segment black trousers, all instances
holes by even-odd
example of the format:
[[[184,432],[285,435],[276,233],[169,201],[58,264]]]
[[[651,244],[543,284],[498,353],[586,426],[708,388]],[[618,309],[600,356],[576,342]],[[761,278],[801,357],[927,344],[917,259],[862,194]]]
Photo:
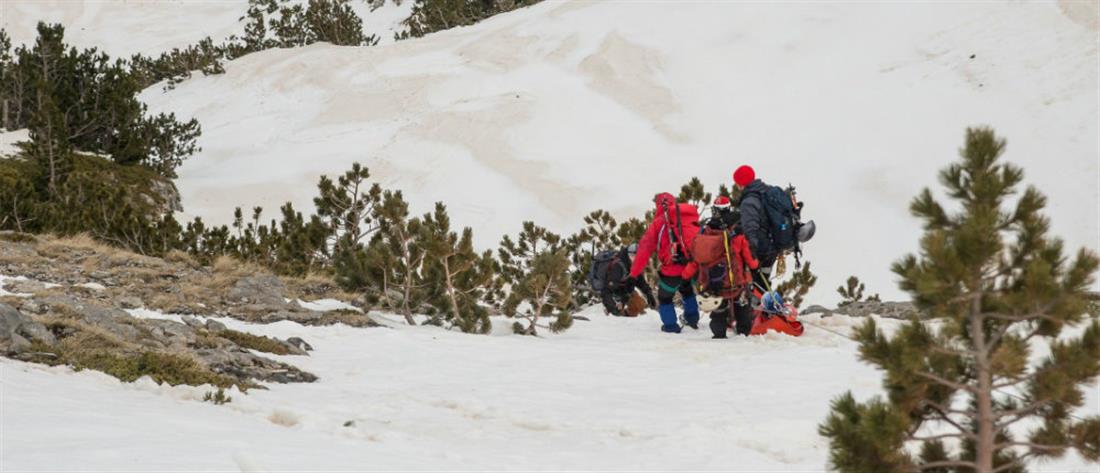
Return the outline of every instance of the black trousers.
[[[731,305],[735,331],[738,335],[749,335],[752,330],[755,318],[751,296],[743,304],[737,301],[731,302],[726,300],[711,316],[711,328],[716,338],[725,338],[725,327],[728,326]],[[768,274],[762,271],[755,271],[753,277],[754,283],[761,288],[769,288]],[[717,329],[717,325],[721,323],[721,337]]]

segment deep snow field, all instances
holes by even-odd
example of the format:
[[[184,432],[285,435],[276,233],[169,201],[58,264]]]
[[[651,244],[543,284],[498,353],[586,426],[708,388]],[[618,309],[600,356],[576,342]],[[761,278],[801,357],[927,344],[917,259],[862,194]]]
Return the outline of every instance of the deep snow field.
[[[834,332],[847,333],[860,319],[808,316],[806,333],[799,339],[773,333],[760,337],[711,340],[706,329],[674,336],[660,333],[655,311],[635,320],[610,317],[589,309],[568,333],[539,339],[511,335],[506,320],[496,319],[497,332],[489,336],[466,335],[433,327],[409,327],[397,315],[373,314],[390,328],[304,327],[290,321],[261,326],[218,317],[232,329],[279,337],[301,336],[316,349],[307,357],[277,357],[321,377],[313,384],[270,385],[270,391],[231,392],[232,402],[218,407],[200,400],[210,387],[160,387],[145,378],[129,385],[97,372],[44,367],[0,358],[1,470],[5,471],[298,471],[433,470],[456,471],[509,470],[809,472],[825,469],[828,444],[815,433],[834,396],[851,389],[859,400],[880,392],[881,374],[856,360],[855,344]],[[1097,472],[1097,467],[1072,454],[1059,461],[1035,466],[1033,472]],[[1090,394],[1086,410],[1100,409],[1100,389]],[[174,317],[133,309],[138,317]],[[880,323],[889,330],[899,322],[884,318]]]

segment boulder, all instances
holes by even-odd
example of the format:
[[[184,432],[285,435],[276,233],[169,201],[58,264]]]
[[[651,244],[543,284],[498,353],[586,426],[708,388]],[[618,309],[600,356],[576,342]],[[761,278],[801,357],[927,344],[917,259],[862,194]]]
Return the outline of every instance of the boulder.
[[[290,337],[285,341],[289,344],[302,350],[307,351],[312,351],[313,347],[309,344],[299,337]]]
[[[214,332],[218,332],[227,330],[226,325],[218,321],[211,319],[207,319],[205,323],[205,327],[206,329]]]
[[[237,281],[227,294],[229,301],[234,303],[257,304],[274,307],[283,307],[287,305],[285,300],[286,286],[274,275],[257,275],[243,278]]]
[[[141,299],[137,297],[133,296],[125,296],[117,298],[118,305],[124,309],[135,309],[143,307],[144,305]]]
[[[44,326],[10,306],[5,304],[0,304],[0,352],[7,353],[18,353],[28,349],[34,340],[51,346],[56,344],[56,337]]]
[[[191,315],[183,315],[181,318],[182,322],[191,328],[196,329],[205,328],[205,325],[201,322],[195,317]]]

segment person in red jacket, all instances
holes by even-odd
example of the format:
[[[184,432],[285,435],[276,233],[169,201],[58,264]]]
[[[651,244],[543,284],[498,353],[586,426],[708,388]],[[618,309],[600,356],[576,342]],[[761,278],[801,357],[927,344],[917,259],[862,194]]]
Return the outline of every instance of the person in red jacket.
[[[691,243],[700,231],[698,210],[695,206],[687,203],[677,203],[672,194],[662,193],[655,197],[656,210],[654,218],[638,243],[638,251],[631,267],[630,276],[636,280],[640,278],[650,257],[656,252],[659,264],[658,295],[658,310],[662,323],[661,331],[672,333],[681,332],[672,298],[678,291],[682,297],[685,324],[698,330],[699,310],[693,287],[689,279],[682,277],[687,264],[691,261],[690,253]]]

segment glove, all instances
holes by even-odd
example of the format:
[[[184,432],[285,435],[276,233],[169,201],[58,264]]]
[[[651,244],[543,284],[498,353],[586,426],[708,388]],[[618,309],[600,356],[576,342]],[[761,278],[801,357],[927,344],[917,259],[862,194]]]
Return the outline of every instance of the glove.
[[[638,286],[637,282],[638,282],[636,277],[627,277],[623,283],[623,288],[628,292],[632,291]]]

